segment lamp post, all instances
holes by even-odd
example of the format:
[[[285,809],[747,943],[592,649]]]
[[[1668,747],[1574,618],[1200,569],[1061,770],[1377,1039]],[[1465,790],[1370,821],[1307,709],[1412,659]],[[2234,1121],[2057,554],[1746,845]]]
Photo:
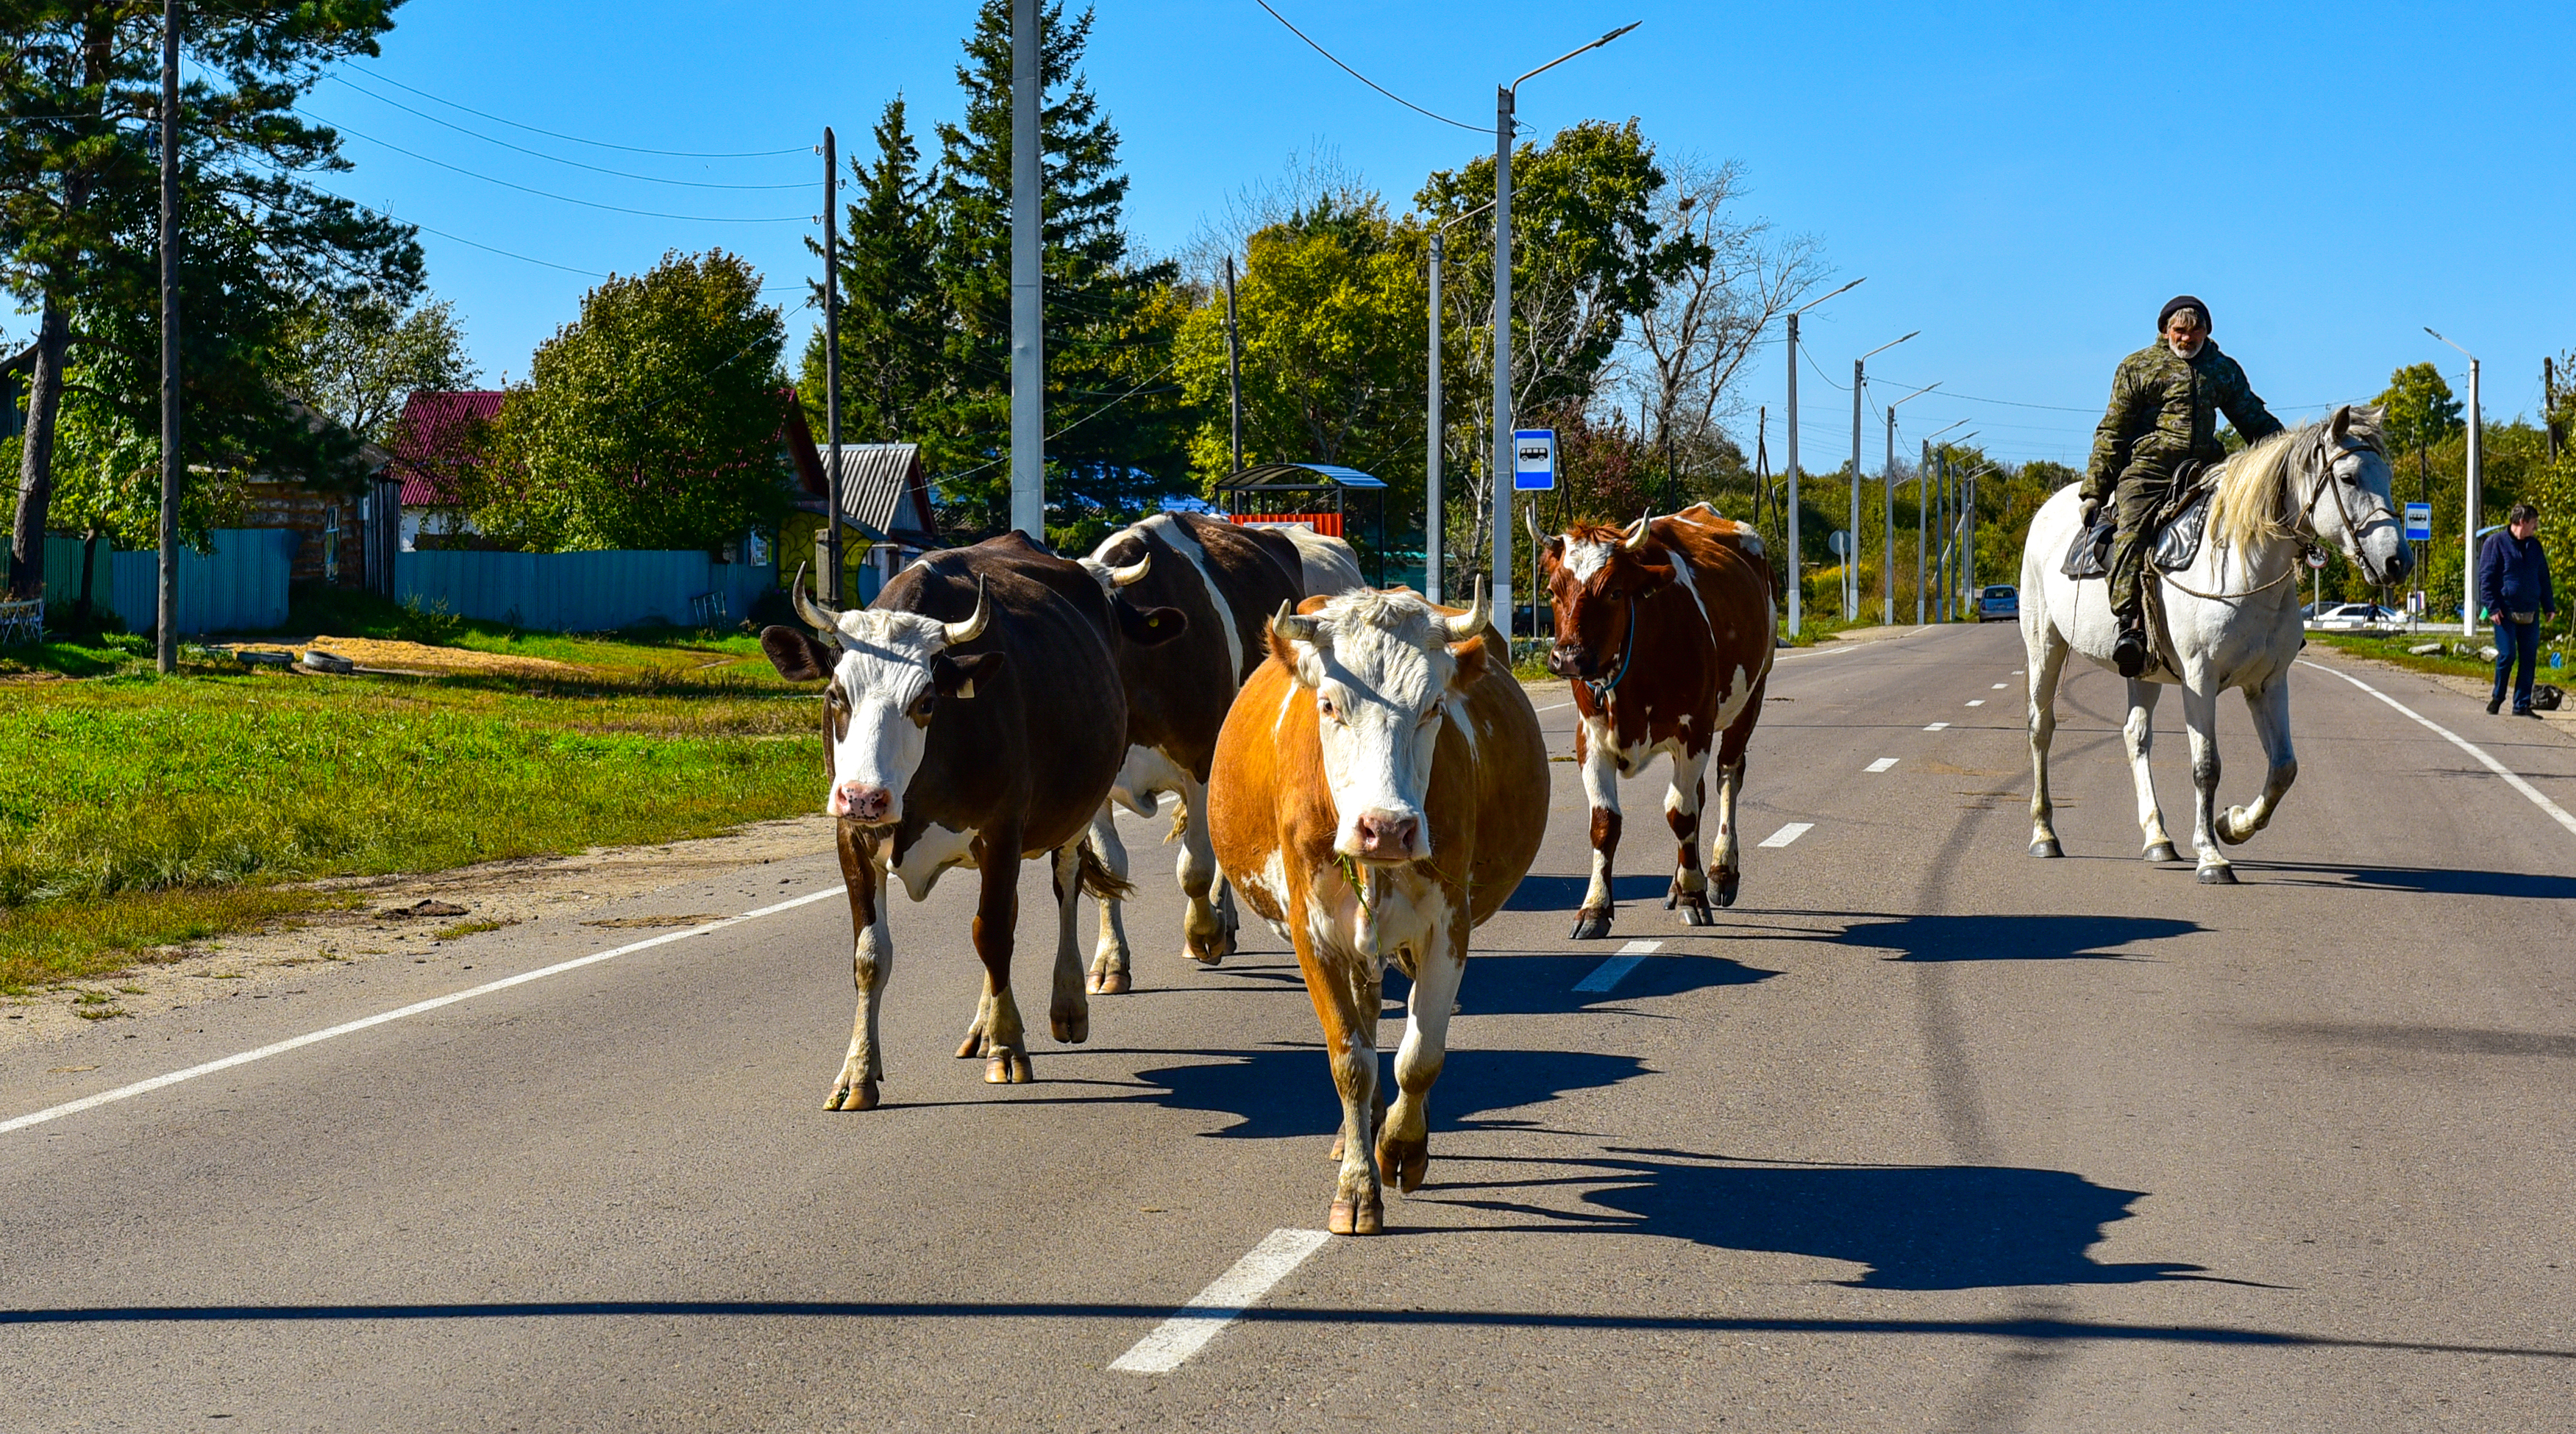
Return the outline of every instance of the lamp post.
[[[1428,382],[1426,462],[1425,597],[1434,604],[1442,603],[1443,531],[1445,504],[1443,487],[1442,272],[1447,228],[1494,207],[1491,200],[1432,229],[1428,266]]]
[[[1794,637],[1802,627],[1803,576],[1800,540],[1800,511],[1798,449],[1798,409],[1797,398],[1799,318],[1804,312],[1865,282],[1866,275],[1792,311],[1787,317],[1786,466],[1787,481],[1786,526],[1788,601],[1788,631]]]
[[[2482,495],[2482,415],[2480,401],[2480,362],[2474,355],[2427,326],[2424,331],[2470,359],[2469,396],[2470,419],[2468,424],[2464,479],[2463,574],[2462,632],[2465,637],[2476,634],[2475,590],[2477,558],[2476,545]]]
[[[1849,550],[1845,555],[1844,616],[1847,622],[1858,618],[1859,593],[1858,565],[1863,414],[1866,359],[1917,336],[1920,331],[1915,331],[1871,351],[1855,361],[1852,461],[1849,516]]]
[[[1013,0],[1011,13],[1012,77],[1011,260],[1010,426],[1011,525],[1041,546],[1045,545],[1044,447],[1043,236],[1043,182],[1040,115],[1043,97],[1039,0]],[[837,535],[839,514],[831,518]]]
[[[1515,442],[1511,395],[1511,164],[1514,142],[1516,93],[1518,85],[1576,56],[1602,46],[1638,27],[1633,21],[1523,74],[1497,93],[1494,275],[1492,532],[1491,569],[1492,612],[1499,618],[1508,649],[1513,624],[1511,528]]]
[[[1934,432],[1923,440],[1923,456],[1916,480],[1918,492],[1918,554],[1916,622],[1919,627],[1927,621],[1927,554],[1932,491],[1931,476],[1933,465],[1933,439],[1970,420],[1960,419]]]
[[[1946,622],[1955,620],[1958,614],[1956,584],[1958,567],[1956,542],[1958,535],[1958,507],[1957,476],[1953,462],[1946,451],[1940,455],[1941,480],[1938,506],[1941,512],[1941,530],[1944,536],[1939,561],[1938,588],[1941,594],[1939,605],[1939,620]],[[1973,431],[1948,445],[1954,448],[1964,444],[1978,435]]]
[[[1991,464],[1984,464],[1962,476],[1961,483],[1960,548],[1959,572],[1960,602],[1963,611],[1973,612],[1975,620],[1982,621],[1982,599],[1976,569],[1976,535],[1977,513],[1975,499],[1976,481],[1980,476],[2001,471]]]
[[[1886,453],[1882,471],[1883,525],[1883,624],[1893,625],[1895,618],[1894,587],[1894,542],[1893,493],[1896,482],[1894,467],[1895,411],[1898,406],[1938,387],[1938,382],[1925,386],[1886,406]]]

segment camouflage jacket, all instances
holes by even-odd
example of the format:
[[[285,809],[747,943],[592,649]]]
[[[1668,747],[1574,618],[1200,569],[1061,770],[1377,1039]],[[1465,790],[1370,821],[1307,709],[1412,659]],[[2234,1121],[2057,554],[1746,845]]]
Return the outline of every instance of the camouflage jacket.
[[[2117,368],[2106,413],[2099,426],[2082,492],[2089,499],[2106,499],[2135,456],[2157,456],[2176,463],[2192,457],[2213,463],[2225,455],[2216,431],[2215,413],[2222,410],[2248,442],[2256,441],[2281,431],[2283,426],[2251,390],[2241,367],[2206,339],[2197,355],[2185,361],[2161,341],[2126,357]]]

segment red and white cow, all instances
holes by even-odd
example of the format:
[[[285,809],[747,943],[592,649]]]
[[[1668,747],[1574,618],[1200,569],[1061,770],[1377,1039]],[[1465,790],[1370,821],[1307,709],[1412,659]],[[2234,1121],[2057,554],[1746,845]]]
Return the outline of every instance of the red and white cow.
[[[1410,591],[1360,591],[1280,609],[1269,625],[1268,658],[1244,686],[1224,724],[1210,781],[1209,822],[1218,860],[1247,903],[1293,946],[1324,1033],[1342,1109],[1339,1176],[1328,1222],[1335,1234],[1375,1234],[1382,1226],[1382,1173],[1415,1190],[1427,1169],[1427,1094],[1445,1059],[1446,1032],[1474,927],[1493,915],[1522,879],[1543,838],[1548,780],[1544,737],[1481,600],[1467,612],[1435,607]],[[1377,1032],[1384,965],[1391,960],[1413,979],[1408,1030],[1394,1065],[1400,1092],[1379,1127]]]
[[[1718,828],[1714,845],[1717,905],[1732,906],[1742,877],[1734,810],[1745,773],[1745,750],[1758,719],[1774,649],[1776,597],[1762,542],[1752,526],[1724,518],[1704,503],[1662,518],[1643,517],[1625,529],[1587,521],[1553,537],[1532,532],[1554,606],[1556,637],[1547,660],[1551,670],[1570,679],[1580,720],[1575,749],[1591,809],[1592,877],[1572,933],[1576,940],[1608,937],[1615,909],[1611,879],[1623,821],[1617,782],[1664,754],[1673,762],[1665,813],[1680,849],[1666,904],[1692,926],[1709,925],[1708,886],[1698,852],[1706,769],[1714,749],[1719,775]]]

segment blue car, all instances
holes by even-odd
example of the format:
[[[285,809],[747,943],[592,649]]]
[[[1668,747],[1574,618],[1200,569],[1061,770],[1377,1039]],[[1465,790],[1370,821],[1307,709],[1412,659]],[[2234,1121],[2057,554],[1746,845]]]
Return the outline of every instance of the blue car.
[[[1980,623],[1991,620],[2018,621],[2018,598],[2016,588],[2006,585],[1984,587],[1978,603],[1977,619]]]

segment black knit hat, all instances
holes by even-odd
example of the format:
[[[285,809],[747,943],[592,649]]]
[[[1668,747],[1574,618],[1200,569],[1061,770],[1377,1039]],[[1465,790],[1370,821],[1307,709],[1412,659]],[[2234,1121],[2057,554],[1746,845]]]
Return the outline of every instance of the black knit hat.
[[[2179,295],[2167,301],[2159,313],[2156,326],[2159,333],[2163,332],[2172,316],[2181,309],[2189,308],[2198,311],[2203,330],[2215,329],[2207,305],[2193,295]]]

